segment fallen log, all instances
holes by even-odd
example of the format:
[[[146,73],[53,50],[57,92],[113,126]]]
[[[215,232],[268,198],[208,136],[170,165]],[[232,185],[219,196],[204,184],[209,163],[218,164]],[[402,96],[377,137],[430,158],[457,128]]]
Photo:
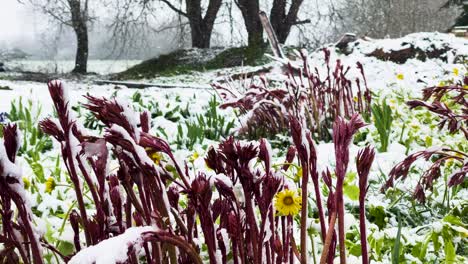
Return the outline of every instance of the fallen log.
[[[134,82],[122,81],[100,80],[95,80],[94,83],[98,85],[104,85],[108,84],[125,86],[128,88],[141,89],[153,87],[157,88],[170,89],[180,88],[195,89],[212,89],[211,86],[207,85],[189,85],[181,83],[179,84],[174,84],[152,83],[148,83]]]

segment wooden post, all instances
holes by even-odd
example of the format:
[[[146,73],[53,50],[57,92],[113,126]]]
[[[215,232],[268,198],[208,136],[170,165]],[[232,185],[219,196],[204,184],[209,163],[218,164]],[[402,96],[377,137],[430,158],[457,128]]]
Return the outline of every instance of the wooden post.
[[[268,17],[266,13],[264,11],[260,11],[259,14],[260,20],[266,33],[271,47],[274,55],[275,56],[282,59],[285,58],[279,42],[275,33],[272,27]]]

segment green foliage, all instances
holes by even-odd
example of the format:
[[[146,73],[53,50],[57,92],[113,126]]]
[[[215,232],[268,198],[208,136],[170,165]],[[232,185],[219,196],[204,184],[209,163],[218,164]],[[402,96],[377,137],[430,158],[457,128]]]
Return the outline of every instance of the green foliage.
[[[379,152],[385,152],[388,150],[389,140],[391,132],[393,119],[392,112],[391,108],[387,105],[386,100],[383,100],[381,104],[373,104],[371,108],[372,108],[372,112],[374,119],[374,124],[379,134],[380,140],[380,145]]]
[[[368,214],[368,218],[369,222],[373,223],[378,226],[380,230],[384,228],[386,225],[386,220],[385,222],[386,214],[385,210],[383,206],[370,206]]]
[[[259,47],[255,48],[251,47],[234,47],[225,50],[216,55],[212,60],[205,61],[195,58],[190,59],[191,55],[191,50],[178,50],[168,54],[160,55],[159,57],[144,61],[139,64],[134,66],[127,70],[116,75],[115,78],[120,80],[152,78],[159,76],[173,76],[183,74],[189,74],[192,72],[247,65],[255,66],[265,64],[271,61],[264,56],[265,51],[265,47]]]
[[[19,150],[19,154],[24,156],[25,159],[28,163],[36,176],[38,181],[41,182],[45,181],[45,176],[44,169],[42,165],[42,155],[47,151],[52,149],[52,142],[50,138],[44,134],[42,132],[38,126],[39,118],[42,110],[42,106],[34,106],[30,99],[25,105],[21,97],[19,99],[11,102],[11,109],[9,115],[10,121],[17,123],[19,128],[23,134],[23,140],[22,145]]]
[[[179,124],[175,143],[179,146],[184,146],[191,150],[193,149],[194,145],[198,143],[201,144],[207,139],[217,141],[224,137],[228,136],[232,128],[234,128],[234,120],[229,121],[223,116],[218,113],[219,102],[217,101],[216,96],[212,96],[206,110],[203,114],[197,114],[195,121],[187,120],[185,123],[185,131],[180,123]]]
[[[204,131],[203,136],[208,139],[213,140],[218,140],[228,135],[231,129],[234,128],[234,120],[227,121],[225,117],[218,114],[218,109],[219,103],[217,100],[216,96],[212,96],[209,102],[207,111],[203,114],[197,114],[197,120],[200,126],[205,128]]]
[[[344,181],[343,189],[343,193],[350,199],[354,201],[357,201],[359,198],[359,187],[354,184],[357,174],[353,172],[351,172],[347,174]]]
[[[392,264],[396,264],[400,263],[399,257],[400,255],[400,248],[401,236],[402,222],[401,217],[398,213],[398,229],[396,238],[394,244],[392,254]]]

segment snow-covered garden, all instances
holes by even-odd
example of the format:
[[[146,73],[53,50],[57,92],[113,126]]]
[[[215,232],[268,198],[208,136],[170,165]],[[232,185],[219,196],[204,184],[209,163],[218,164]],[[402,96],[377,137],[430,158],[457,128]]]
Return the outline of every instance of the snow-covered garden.
[[[0,121],[3,125],[0,142],[1,262],[14,263],[339,263],[439,263],[466,263],[468,259],[468,194],[466,177],[468,172],[468,80],[466,64],[468,41],[445,34],[417,33],[399,39],[359,40],[348,45],[346,52],[340,51],[333,45],[313,51],[298,51],[292,61],[271,62],[272,70],[259,76],[223,82],[216,70],[198,73],[187,81],[181,76],[170,77],[166,82],[181,83],[192,88],[160,88],[130,89],[120,85],[97,85],[91,81],[64,80],[47,83],[15,81],[0,77]],[[377,49],[383,53],[405,49],[410,46],[428,54],[434,50],[445,50],[435,58],[409,58],[399,63],[368,55]],[[222,70],[224,75],[247,69],[242,67]]]

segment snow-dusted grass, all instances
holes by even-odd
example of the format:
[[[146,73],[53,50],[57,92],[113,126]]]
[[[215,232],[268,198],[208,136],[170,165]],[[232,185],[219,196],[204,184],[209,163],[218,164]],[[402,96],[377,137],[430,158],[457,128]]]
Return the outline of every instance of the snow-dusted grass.
[[[5,62],[5,67],[12,71],[28,71],[32,72],[53,73],[66,73],[71,71],[74,67],[74,60],[12,60]],[[88,72],[101,74],[102,75],[120,72],[125,70],[141,62],[142,61],[136,60],[88,60]]]

